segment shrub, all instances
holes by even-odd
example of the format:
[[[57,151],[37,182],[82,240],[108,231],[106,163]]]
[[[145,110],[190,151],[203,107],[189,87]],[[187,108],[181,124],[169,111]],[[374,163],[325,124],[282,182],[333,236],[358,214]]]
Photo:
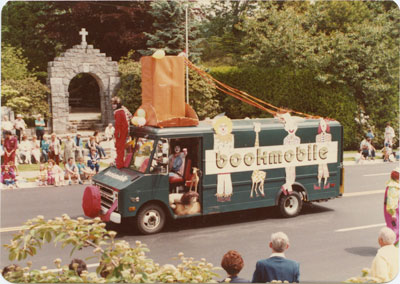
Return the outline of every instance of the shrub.
[[[59,271],[50,270],[45,266],[38,270],[31,270],[31,261],[25,268],[15,267],[3,276],[10,282],[41,283],[66,283],[70,282],[99,283],[109,282],[118,283],[180,282],[189,283],[216,283],[214,277],[220,276],[214,272],[217,268],[203,259],[196,261],[192,258],[185,257],[183,253],[177,254],[182,263],[176,266],[167,264],[161,266],[145,256],[149,248],[138,240],[132,248],[129,243],[123,240],[116,240],[117,232],[105,230],[105,224],[98,218],[88,220],[80,217],[75,220],[65,214],[61,217],[57,217],[53,220],[44,220],[43,216],[28,220],[19,232],[15,235],[10,244],[4,245],[9,253],[9,260],[22,260],[35,255],[38,249],[46,242],[61,243],[62,248],[68,245],[72,246],[71,256],[77,250],[92,246],[94,256],[88,258],[97,258],[100,264],[95,273],[84,272],[79,276],[77,271],[69,270],[67,265],[61,266],[61,259],[53,260]]]

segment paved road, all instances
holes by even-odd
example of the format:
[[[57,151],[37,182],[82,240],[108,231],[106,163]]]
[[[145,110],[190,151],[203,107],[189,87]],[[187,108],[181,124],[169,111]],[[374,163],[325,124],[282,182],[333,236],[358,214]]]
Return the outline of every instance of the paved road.
[[[301,281],[327,281],[340,282],[350,277],[359,275],[362,268],[369,267],[378,247],[377,240],[377,233],[384,222],[382,204],[384,185],[391,171],[396,165],[382,163],[350,166],[345,167],[345,197],[305,207],[301,215],[292,219],[281,219],[272,208],[210,216],[203,219],[197,218],[182,220],[168,226],[166,230],[158,235],[142,236],[126,227],[113,226],[109,228],[120,230],[119,237],[133,244],[135,240],[140,240],[148,245],[151,250],[150,257],[162,264],[175,262],[171,258],[181,251],[198,259],[204,257],[215,265],[219,265],[222,256],[228,249],[237,249],[243,256],[246,263],[240,277],[251,279],[255,263],[259,259],[267,257],[270,253],[266,243],[272,232],[283,231],[287,233],[291,241],[291,246],[286,256],[301,262]],[[8,228],[19,226],[28,219],[40,214],[49,219],[66,213],[73,217],[83,216],[81,206],[81,198],[84,186],[70,186],[61,188],[45,188],[6,190],[1,191],[1,245],[8,243],[12,236],[12,231],[7,231]],[[36,267],[43,265],[52,266],[52,260],[60,256],[65,263],[69,262],[69,249],[54,248],[51,244],[41,250],[33,262]],[[1,267],[9,264],[6,251],[1,248]],[[74,253],[74,257],[85,257],[92,252],[84,250]],[[88,263],[96,262],[92,260]]]

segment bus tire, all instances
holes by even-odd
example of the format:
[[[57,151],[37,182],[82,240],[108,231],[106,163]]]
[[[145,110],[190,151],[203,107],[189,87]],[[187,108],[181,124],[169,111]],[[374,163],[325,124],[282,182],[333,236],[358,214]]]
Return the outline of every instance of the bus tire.
[[[290,194],[286,195],[282,195],[279,201],[279,205],[280,213],[281,213],[283,217],[287,217],[288,218],[297,216],[300,212],[302,208],[303,203],[300,194],[297,192],[293,191]]]
[[[147,235],[150,234],[154,234],[160,232],[163,228],[165,224],[166,220],[166,215],[163,209],[159,205],[152,203],[154,204],[148,204],[142,207],[137,215],[136,220],[138,230],[143,234]]]

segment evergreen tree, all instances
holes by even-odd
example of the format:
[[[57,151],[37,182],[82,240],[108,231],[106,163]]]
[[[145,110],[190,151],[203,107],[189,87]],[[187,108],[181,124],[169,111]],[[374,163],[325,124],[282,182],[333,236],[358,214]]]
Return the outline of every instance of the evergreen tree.
[[[196,60],[200,55],[200,50],[197,46],[202,39],[199,38],[198,24],[196,15],[191,11],[195,4],[186,3],[182,1],[153,1],[151,4],[151,8],[148,12],[153,18],[153,31],[144,33],[147,38],[146,44],[148,48],[147,50],[140,50],[139,52],[144,55],[152,55],[156,49],[163,49],[167,55],[176,55],[185,50],[185,10],[187,4],[190,19],[188,24],[189,30],[189,55],[191,60]]]

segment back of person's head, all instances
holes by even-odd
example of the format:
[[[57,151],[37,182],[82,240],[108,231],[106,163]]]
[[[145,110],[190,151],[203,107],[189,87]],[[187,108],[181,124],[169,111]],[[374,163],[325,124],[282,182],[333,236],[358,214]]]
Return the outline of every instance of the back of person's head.
[[[394,232],[394,231],[387,227],[383,227],[379,232],[379,235],[378,240],[382,241],[381,242],[381,246],[388,245],[393,245],[396,240],[396,235]]]
[[[83,271],[87,270],[87,266],[85,262],[83,260],[79,259],[73,259],[69,265],[69,269],[75,271],[80,277],[82,272]]]
[[[287,248],[289,244],[289,240],[287,235],[285,233],[281,232],[279,232],[271,234],[271,240],[270,245],[272,249],[276,252],[280,253],[285,251]]]
[[[241,271],[244,265],[244,262],[242,257],[238,252],[234,250],[230,250],[224,255],[221,261],[221,265],[223,269],[227,272],[228,275],[235,276]]]

